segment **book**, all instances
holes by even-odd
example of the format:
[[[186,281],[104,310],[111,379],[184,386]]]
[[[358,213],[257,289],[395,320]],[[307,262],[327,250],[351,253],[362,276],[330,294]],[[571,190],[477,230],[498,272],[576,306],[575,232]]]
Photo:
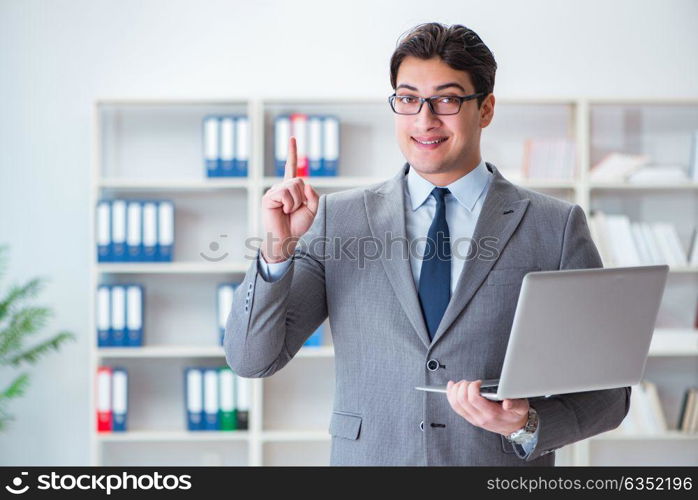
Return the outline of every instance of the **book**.
[[[638,170],[649,163],[650,159],[649,155],[634,155],[619,153],[610,153],[590,169],[590,180],[593,182],[624,182],[629,175]]]
[[[556,179],[566,180],[574,178],[576,167],[576,146],[574,140],[565,138],[538,138],[534,139],[528,139],[524,142],[523,177],[531,179]]]

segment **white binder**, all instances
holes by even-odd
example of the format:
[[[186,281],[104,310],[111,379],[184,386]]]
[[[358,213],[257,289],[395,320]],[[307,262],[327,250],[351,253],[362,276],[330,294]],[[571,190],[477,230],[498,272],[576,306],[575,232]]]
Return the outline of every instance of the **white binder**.
[[[127,223],[126,210],[126,200],[114,200],[111,207],[112,213],[112,230],[111,234],[113,255],[113,261],[123,261],[127,260],[126,249],[126,227]]]
[[[126,305],[125,286],[116,285],[111,288],[111,316],[112,344],[114,346],[122,346],[126,345]]]
[[[142,214],[141,203],[137,201],[129,201],[127,207],[127,235],[126,250],[129,261],[140,261],[142,257],[141,255],[142,247]]]

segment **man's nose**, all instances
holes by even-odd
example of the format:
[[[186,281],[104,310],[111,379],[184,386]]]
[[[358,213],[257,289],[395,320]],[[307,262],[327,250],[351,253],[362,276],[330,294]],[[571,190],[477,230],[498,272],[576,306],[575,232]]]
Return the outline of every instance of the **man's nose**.
[[[425,101],[422,106],[422,108],[416,117],[416,124],[422,128],[426,129],[431,128],[440,124],[440,120],[439,116],[433,113],[429,105],[429,101]]]

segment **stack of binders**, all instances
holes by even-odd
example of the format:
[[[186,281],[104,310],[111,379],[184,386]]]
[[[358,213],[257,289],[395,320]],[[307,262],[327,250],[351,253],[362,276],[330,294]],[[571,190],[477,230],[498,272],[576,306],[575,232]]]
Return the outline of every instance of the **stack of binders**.
[[[203,152],[206,176],[210,178],[217,177],[246,177],[248,173],[249,145],[249,121],[246,115],[209,115],[203,119]]]
[[[243,430],[248,429],[249,409],[249,381],[234,374],[228,366],[215,368],[191,367],[185,369],[185,398],[187,429],[191,431],[220,431]]]
[[[100,200],[97,206],[97,249],[99,262],[169,262],[173,260],[174,235],[174,204],[170,201],[140,200]]]
[[[336,176],[338,170],[340,137],[339,120],[336,116],[324,115],[309,115],[301,113],[296,113],[276,116],[274,127],[275,143],[275,168],[277,176],[283,177],[287,157],[289,140],[292,135],[296,138],[297,148],[297,173],[298,177],[307,176]]]
[[[122,432],[127,430],[128,400],[128,378],[127,371],[123,368],[114,368],[106,366],[99,366],[97,372],[97,392],[96,396],[97,428],[97,432],[112,432],[110,431]]]
[[[233,300],[233,294],[239,283],[223,283],[218,286],[217,301],[218,322],[219,330],[219,345],[223,345],[227,319],[231,311]]]
[[[132,284],[123,284],[119,285],[99,285],[97,292],[97,347],[139,347],[143,345],[144,303],[144,294],[142,285]]]

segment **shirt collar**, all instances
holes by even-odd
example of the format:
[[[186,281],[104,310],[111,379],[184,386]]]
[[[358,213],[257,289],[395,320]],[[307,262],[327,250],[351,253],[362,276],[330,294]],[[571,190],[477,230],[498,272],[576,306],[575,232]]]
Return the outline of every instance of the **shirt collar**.
[[[471,212],[487,185],[492,174],[488,170],[484,160],[481,160],[477,167],[465,175],[445,187],[447,187],[461,205]],[[408,191],[411,201],[411,206],[413,211],[420,207],[428,198],[434,188],[437,187],[420,175],[410,166],[407,176],[407,185]]]

